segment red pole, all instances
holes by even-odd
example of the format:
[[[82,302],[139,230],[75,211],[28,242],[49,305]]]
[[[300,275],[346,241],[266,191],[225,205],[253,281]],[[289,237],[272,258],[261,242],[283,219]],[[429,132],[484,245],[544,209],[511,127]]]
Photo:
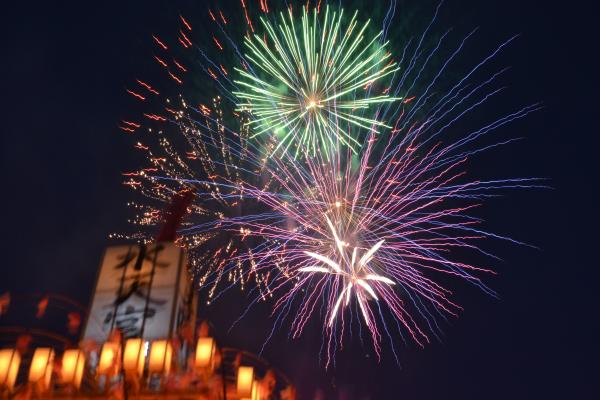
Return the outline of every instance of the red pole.
[[[162,226],[156,238],[156,242],[171,241],[175,241],[177,235],[177,231],[188,211],[189,206],[194,197],[194,193],[192,189],[185,189],[174,195],[172,199],[171,203],[164,213]]]

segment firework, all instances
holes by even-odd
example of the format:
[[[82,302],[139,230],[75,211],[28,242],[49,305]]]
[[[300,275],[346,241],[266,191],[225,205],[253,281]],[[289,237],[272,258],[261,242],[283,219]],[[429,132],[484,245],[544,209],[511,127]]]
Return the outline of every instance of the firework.
[[[277,326],[290,317],[290,337],[300,337],[310,318],[322,318],[327,345],[327,366],[343,342],[344,332],[351,330],[352,325],[364,327],[371,337],[375,352],[380,356],[382,339],[387,339],[393,350],[396,337],[408,336],[422,347],[441,331],[436,321],[442,316],[457,316],[462,307],[452,300],[452,290],[447,287],[452,278],[465,281],[493,296],[495,292],[484,283],[483,276],[495,274],[486,261],[481,265],[453,259],[459,249],[494,258],[479,246],[489,237],[519,243],[480,228],[482,220],[472,214],[485,198],[510,187],[541,187],[535,179],[472,181],[465,179],[465,160],[480,149],[457,152],[461,147],[461,141],[444,146],[430,143],[422,134],[430,126],[423,124],[400,137],[392,137],[386,145],[384,161],[375,150],[377,141],[370,141],[357,166],[344,163],[343,156],[328,164],[322,159],[307,164],[305,170],[296,165],[291,168],[280,167],[273,178],[278,180],[284,194],[255,191],[278,214],[269,218],[257,218],[244,226],[251,232],[269,240],[268,244],[253,253],[261,271],[270,271],[269,291],[276,297],[273,313]],[[509,119],[522,118],[537,107],[522,108]]]
[[[265,37],[258,34],[245,38],[249,71],[237,68],[241,78],[236,81],[241,90],[234,92],[240,100],[237,109],[250,111],[253,116],[251,123],[254,135],[275,134],[279,140],[274,152],[286,152],[292,150],[294,155],[303,154],[315,156],[318,151],[323,151],[327,158],[341,146],[347,146],[355,153],[362,147],[359,137],[349,133],[361,128],[370,131],[390,127],[377,117],[378,106],[398,100],[383,93],[386,88],[372,88],[373,85],[386,83],[384,79],[398,70],[387,49],[387,42],[382,42],[383,31],[369,38],[368,32],[369,22],[359,24],[356,12],[347,23],[344,18],[344,10],[332,11],[327,7],[320,15],[315,7],[311,15],[304,6],[302,17],[298,22],[290,7],[286,16],[282,13],[276,23],[261,17]]]
[[[126,178],[124,183],[135,191],[139,200],[128,203],[137,213],[132,220],[136,232],[128,234],[112,234],[116,238],[124,237],[142,242],[153,241],[163,220],[164,211],[176,195],[184,191],[193,193],[193,198],[187,210],[187,216],[176,242],[188,250],[192,269],[199,287],[208,287],[208,303],[215,295],[221,281],[234,282],[244,288],[250,278],[240,262],[230,262],[241,252],[252,261],[252,249],[258,240],[249,236],[241,221],[234,232],[222,228],[223,222],[232,219],[242,221],[246,213],[259,213],[262,209],[256,198],[245,194],[245,186],[250,183],[265,191],[277,189],[272,186],[273,181],[265,172],[267,156],[276,144],[268,138],[259,144],[249,141],[249,113],[234,111],[234,104],[213,91],[207,96],[197,96],[194,81],[194,75],[205,74],[217,81],[219,77],[227,84],[227,69],[223,66],[215,69],[215,61],[205,59],[206,64],[196,66],[191,23],[181,16],[176,45],[157,35],[151,35],[157,52],[153,57],[164,79],[159,85],[138,79],[125,91],[144,106],[137,117],[131,117],[122,121],[120,129],[129,134],[134,133],[134,149],[143,155],[145,165],[137,170],[123,174]],[[253,278],[260,288],[263,278],[256,273]]]
[[[519,242],[484,230],[473,211],[488,197],[506,189],[544,186],[534,179],[471,180],[466,178],[466,161],[473,155],[513,141],[482,141],[491,132],[538,109],[539,105],[524,106],[454,140],[443,135],[501,91],[493,86],[504,70],[488,72],[485,78],[474,78],[509,41],[503,43],[459,78],[438,87],[444,72],[463,48],[471,33],[448,53],[426,81],[424,70],[431,69],[430,60],[438,56],[445,34],[427,46],[424,39],[431,24],[417,41],[408,41],[397,64],[392,61],[381,33],[368,39],[368,24],[359,25],[356,14],[346,24],[342,11],[304,9],[298,22],[291,10],[270,19],[267,4],[261,2],[262,26],[253,22],[252,14],[242,1],[243,13],[249,31],[244,43],[248,52],[245,57],[225,28],[229,21],[222,12],[208,11],[222,37],[211,37],[218,52],[229,49],[239,63],[238,78],[233,81],[224,65],[200,50],[200,72],[214,80],[217,92],[208,105],[192,101],[184,91],[187,76],[194,73],[169,53],[170,44],[154,35],[159,54],[153,56],[169,82],[177,88],[176,96],[160,96],[155,88],[143,80],[127,90],[134,100],[147,103],[149,98],[162,98],[155,109],[144,111],[148,136],[156,145],[136,140],[135,147],[145,153],[149,166],[128,175],[126,183],[147,198],[136,221],[144,229],[157,225],[161,208],[183,189],[195,192],[187,224],[180,230],[178,242],[190,249],[199,286],[208,289],[210,301],[220,294],[217,284],[224,278],[243,287],[252,279],[256,282],[255,301],[273,301],[274,329],[289,320],[290,337],[300,337],[311,318],[322,322],[328,366],[349,331],[367,332],[379,357],[385,339],[397,358],[394,342],[407,336],[422,347],[441,332],[437,320],[458,314],[462,307],[452,299],[451,278],[467,282],[494,296],[482,278],[495,273],[488,264],[495,258],[479,244],[490,238]],[[178,40],[183,50],[193,49],[190,23],[183,18]],[[465,262],[458,258],[458,249],[484,255],[483,261]],[[140,132],[142,124],[129,118],[120,127],[127,132]],[[148,241],[147,230],[134,237]]]
[[[330,328],[345,297],[345,306],[349,304],[353,286],[355,287],[356,296],[366,324],[370,326],[370,320],[363,300],[364,296],[360,291],[364,290],[375,300],[379,300],[373,288],[368,281],[373,281],[382,282],[393,286],[395,282],[385,277],[373,273],[369,271],[369,264],[372,260],[376,252],[384,242],[384,240],[380,241],[366,251],[358,261],[357,258],[357,247],[353,247],[350,256],[345,249],[349,244],[341,240],[329,218],[325,216],[328,226],[329,226],[341,259],[346,267],[342,267],[339,262],[334,261],[320,254],[304,251],[305,254],[328,266],[329,268],[314,266],[304,267],[297,270],[300,272],[306,272],[311,273],[316,272],[328,274],[339,275],[344,279],[344,286],[333,307],[329,321]]]

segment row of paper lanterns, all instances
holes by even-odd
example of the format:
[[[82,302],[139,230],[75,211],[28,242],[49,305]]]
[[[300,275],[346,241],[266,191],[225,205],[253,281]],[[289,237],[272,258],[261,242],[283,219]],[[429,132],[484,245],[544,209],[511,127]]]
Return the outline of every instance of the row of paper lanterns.
[[[52,373],[55,354],[53,349],[49,348],[36,348],[29,368],[28,381],[36,384],[43,388],[49,388]],[[62,383],[72,384],[78,389],[81,382],[84,370],[85,358],[82,351],[78,349],[71,349],[65,351],[62,358],[61,379]],[[0,349],[0,387],[12,390],[14,386],[21,362],[21,357],[16,349]]]
[[[54,350],[50,348],[37,348],[34,352],[29,370],[28,381],[37,385],[43,390],[49,388],[55,354]],[[126,340],[122,357],[122,368],[128,374],[133,374],[140,377],[144,374],[148,342],[140,338],[134,338]],[[61,371],[61,382],[79,388],[83,377],[85,358],[83,351],[79,349],[70,349],[63,352]],[[148,358],[148,374],[166,374],[170,372],[173,350],[168,340],[158,340],[151,343]],[[13,389],[15,384],[21,360],[19,353],[16,349],[0,349],[0,388]],[[260,387],[254,376],[254,368],[250,366],[238,366],[236,389],[239,399],[245,399],[256,400],[260,399]],[[98,375],[114,376],[120,372],[117,368],[121,355],[121,347],[119,343],[111,342],[106,342],[102,347],[96,371]],[[200,370],[207,370],[211,371],[214,367],[216,347],[214,339],[210,337],[200,337],[197,342],[195,357],[195,367]]]
[[[143,375],[146,363],[147,343],[142,339],[136,338],[126,340],[122,357],[123,369],[126,373],[132,374]],[[151,343],[148,359],[148,373],[167,374],[170,372],[171,361],[173,352],[170,342],[166,340],[158,340]],[[121,359],[121,347],[119,343],[108,342],[103,345],[96,371],[97,375],[106,375],[111,376],[119,373],[118,366]]]
[[[29,369],[28,382],[39,384],[44,388],[49,388],[55,354],[54,350],[50,348],[36,348]],[[83,376],[85,357],[81,349],[68,349],[62,355],[61,382],[79,388]],[[147,342],[141,339],[128,339],[125,343],[123,358],[123,369],[127,373],[136,373],[139,377],[143,374],[146,363]],[[169,340],[158,340],[151,343],[148,359],[148,373],[169,374],[173,351]],[[1,349],[0,354],[0,387],[13,389],[21,362],[21,357],[16,349]],[[96,374],[112,376],[120,372],[117,368],[121,355],[121,347],[118,343],[108,342],[102,346]],[[195,362],[197,367],[202,368],[210,366],[214,352],[214,340],[210,338],[201,338],[198,342]]]

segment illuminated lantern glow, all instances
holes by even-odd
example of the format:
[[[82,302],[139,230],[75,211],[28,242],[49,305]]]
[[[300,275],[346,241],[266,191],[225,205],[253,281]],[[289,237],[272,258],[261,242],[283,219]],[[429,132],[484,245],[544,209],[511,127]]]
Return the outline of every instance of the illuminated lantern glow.
[[[63,383],[72,384],[75,388],[79,389],[82,380],[84,369],[85,357],[82,351],[78,349],[71,349],[65,351],[62,358],[61,378]]]
[[[14,349],[0,349],[0,388],[5,388],[9,390],[12,390],[14,386],[19,368],[21,359],[19,353]]]
[[[210,337],[202,337],[198,339],[196,350],[195,359],[195,367],[199,369],[212,369],[214,361],[214,355],[216,348],[214,339]]]
[[[52,366],[54,358],[54,351],[50,348],[37,348],[34,353],[29,370],[29,382],[38,384],[41,389],[45,390],[49,387],[52,373]]]
[[[126,342],[123,355],[123,369],[128,373],[134,373],[138,375],[138,376],[142,376],[143,374],[145,363],[145,344],[143,340],[144,339],[136,338],[134,339],[128,339]]]
[[[241,366],[238,368],[237,379],[237,394],[240,399],[251,399],[254,381],[254,372],[253,367],[249,366]]]
[[[167,340],[158,340],[152,342],[149,358],[149,363],[148,368],[150,373],[161,373],[168,374],[170,370],[172,355],[172,348],[170,342]]]
[[[111,342],[106,342],[102,347],[101,353],[97,368],[97,375],[107,375],[112,376],[118,372],[118,364],[120,353],[120,347],[117,343]]]
[[[252,391],[251,400],[259,400],[261,399],[260,392],[260,386],[258,381],[254,380],[252,387]]]

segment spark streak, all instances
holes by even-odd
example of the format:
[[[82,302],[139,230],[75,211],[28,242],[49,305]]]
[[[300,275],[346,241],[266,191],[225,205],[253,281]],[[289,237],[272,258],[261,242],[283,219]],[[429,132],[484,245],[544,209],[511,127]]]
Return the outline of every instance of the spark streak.
[[[380,44],[382,32],[365,41],[369,22],[359,25],[356,12],[346,25],[343,10],[331,12],[327,6],[323,19],[318,17],[316,8],[311,17],[305,7],[299,25],[290,9],[286,18],[282,12],[277,25],[261,17],[266,39],[257,34],[245,38],[246,56],[256,73],[236,68],[241,78],[235,81],[241,89],[233,93],[239,98],[238,110],[249,110],[255,118],[250,123],[254,131],[253,135],[274,134],[280,139],[275,151],[286,152],[292,148],[295,154],[309,154],[314,157],[318,151],[323,151],[327,157],[341,146],[348,146],[355,154],[361,146],[359,139],[347,132],[356,132],[358,128],[376,132],[382,128],[390,128],[385,122],[377,118],[377,107],[400,100],[383,93],[374,96],[370,90],[363,95],[359,94],[359,89],[383,80],[398,70],[396,63],[390,60],[391,55],[387,50],[387,42]],[[370,116],[363,116],[355,111],[370,112]]]

